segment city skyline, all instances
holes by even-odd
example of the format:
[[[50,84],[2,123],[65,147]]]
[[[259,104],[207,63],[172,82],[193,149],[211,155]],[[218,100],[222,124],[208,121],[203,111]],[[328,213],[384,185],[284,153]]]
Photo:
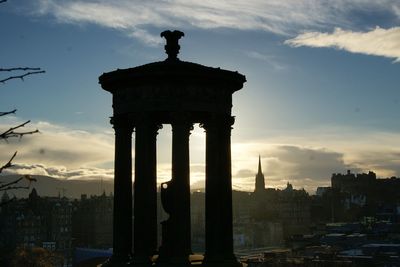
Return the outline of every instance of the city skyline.
[[[19,109],[15,117],[2,118],[1,124],[3,128],[31,118],[30,128],[41,130],[41,134],[0,145],[4,151],[19,151],[14,171],[74,179],[113,178],[114,133],[108,121],[111,114],[111,95],[101,90],[97,80],[99,75],[117,68],[127,68],[165,59],[164,42],[159,33],[166,29],[178,29],[186,32],[181,41],[181,60],[238,71],[248,77],[243,90],[234,94],[233,114],[237,118],[232,133],[232,169],[234,189],[253,191],[259,154],[261,158],[267,186],[283,188],[289,180],[297,189],[303,187],[312,193],[316,187],[330,184],[330,174],[351,169],[355,172],[375,171],[379,177],[399,176],[399,141],[398,108],[400,97],[397,89],[400,52],[399,4],[394,1],[338,1],[325,4],[314,1],[279,1],[191,2],[170,1],[166,2],[99,1],[74,1],[68,2],[49,0],[27,2],[21,1],[8,1],[0,6],[0,20],[4,26],[3,35],[1,67],[26,66],[38,66],[46,70],[46,74],[29,77],[23,82],[15,80],[2,84],[0,106],[6,110]],[[196,125],[191,137],[191,184],[201,184],[204,177],[204,132]],[[165,125],[158,135],[158,171],[159,183],[170,179],[171,145],[171,128]],[[7,162],[9,155],[5,153],[0,156],[0,162]]]

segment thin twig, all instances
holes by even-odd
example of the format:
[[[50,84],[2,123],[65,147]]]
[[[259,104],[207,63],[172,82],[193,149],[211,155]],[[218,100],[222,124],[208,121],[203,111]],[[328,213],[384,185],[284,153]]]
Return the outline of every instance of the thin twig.
[[[39,71],[33,71],[25,73],[21,75],[17,75],[8,77],[1,80],[0,79],[0,83],[5,83],[7,81],[14,79],[19,79],[24,80],[24,77],[31,75],[43,73],[45,73],[44,69]]]
[[[4,116],[10,114],[15,114],[17,110],[18,109],[13,109],[15,110],[4,112],[0,112],[0,116]]]
[[[13,137],[18,137],[22,138],[22,136],[30,134],[38,133],[40,131],[37,129],[33,131],[19,132],[15,132],[16,129],[23,127],[31,121],[29,120],[19,125],[10,128],[4,132],[0,134],[0,139],[7,139]]]
[[[30,187],[30,185],[26,186],[10,186],[6,188],[4,188],[0,187],[0,192],[5,191],[19,189],[29,189]]]
[[[39,133],[39,131],[37,128],[36,130],[23,132],[14,132],[10,133],[7,137],[4,138],[8,138],[17,137],[21,138],[25,135],[29,135],[32,134]]]
[[[0,190],[0,191],[4,191],[7,190],[12,187],[12,185],[19,183],[24,177],[21,177],[11,182],[1,185]]]
[[[13,68],[0,68],[0,72],[4,72],[19,71],[38,71],[42,69],[38,67],[15,67]]]
[[[12,161],[16,156],[17,155],[17,151],[16,151],[7,163],[1,167],[0,168],[0,174],[4,169],[12,167]]]
[[[29,189],[31,184],[31,182],[35,182],[38,180],[35,178],[30,177],[32,176],[27,175],[23,175],[23,176],[8,183],[2,184],[0,187],[0,191],[3,191],[15,189]],[[29,182],[30,183],[26,186],[16,185],[14,184],[18,184],[22,179],[27,179]]]

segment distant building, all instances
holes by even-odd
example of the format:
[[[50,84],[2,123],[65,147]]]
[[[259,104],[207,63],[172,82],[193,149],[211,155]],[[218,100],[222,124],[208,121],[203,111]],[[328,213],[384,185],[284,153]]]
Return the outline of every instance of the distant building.
[[[259,155],[258,172],[256,175],[255,182],[255,188],[254,193],[261,193],[265,192],[265,178],[263,172],[262,174],[261,162],[261,158]]]
[[[80,201],[77,202],[75,211],[73,217],[73,227],[74,247],[81,247],[101,249],[108,249],[112,247],[113,243],[113,235],[112,231],[113,227],[113,195],[107,196],[104,191],[103,194],[99,196],[90,196],[90,199],[84,193],[81,197]]]
[[[377,178],[374,172],[363,173],[355,175],[349,169],[346,174],[334,173],[331,178],[331,183],[333,189],[338,189],[343,192],[356,193],[366,192],[372,189],[372,188],[376,183]]]
[[[283,245],[285,238],[297,234],[304,234],[309,232],[310,228],[311,215],[310,214],[311,198],[305,190],[297,190],[293,188],[292,184],[288,183],[286,188],[282,190],[265,187],[265,178],[262,172],[261,159],[259,156],[258,171],[255,180],[255,189],[253,193],[233,191],[234,233],[235,246],[237,249],[244,248],[279,247]]]
[[[82,195],[80,200],[71,200],[64,197],[40,197],[34,188],[27,199],[20,199],[11,201],[7,193],[3,193],[1,199],[2,203],[8,203],[7,205],[3,205],[0,211],[0,251],[6,249],[11,252],[18,246],[27,247],[42,247],[50,251],[53,251],[63,255],[64,259],[64,267],[72,266],[73,253],[73,249],[77,247],[89,248],[106,249],[112,248],[113,237],[112,232],[113,223],[112,219],[113,209],[113,195],[108,196],[104,193],[99,196],[90,196]]]
[[[18,246],[27,247],[42,247],[62,254],[64,258],[64,267],[72,266],[72,218],[73,206],[70,200],[66,198],[40,197],[34,187],[27,199],[14,200],[3,206],[0,213],[0,249],[13,249]],[[7,195],[3,194],[2,201],[7,201]]]
[[[316,196],[313,197],[313,204],[312,217],[314,222],[343,222],[358,221],[365,217],[370,217],[395,223],[400,221],[400,178],[393,177],[387,178],[378,178],[374,172],[362,173],[355,174],[348,170],[345,174],[337,173],[333,173],[331,179],[331,187],[318,188]]]
[[[304,189],[300,190],[295,190],[292,185],[288,183],[286,188],[279,192],[278,207],[278,216],[283,225],[284,236],[287,237],[292,235],[309,233],[310,229],[311,215],[310,211],[311,201],[310,197]]]
[[[331,187],[317,187],[316,194],[317,196],[321,196],[325,194],[328,190],[330,190]]]
[[[337,192],[336,197],[340,198],[345,213],[343,219],[359,219],[365,216],[369,216],[378,217],[383,220],[389,220],[393,222],[396,222],[400,220],[400,213],[398,212],[400,200],[400,179],[395,177],[387,178],[377,178],[375,173],[371,171],[365,173],[355,174],[348,170],[346,174],[334,173],[331,179],[332,189]],[[347,210],[349,215],[357,214],[357,217],[345,215]]]

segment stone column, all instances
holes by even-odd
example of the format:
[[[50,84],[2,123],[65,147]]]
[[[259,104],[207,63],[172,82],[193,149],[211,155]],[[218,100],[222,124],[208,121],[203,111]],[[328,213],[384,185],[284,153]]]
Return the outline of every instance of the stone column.
[[[115,133],[115,148],[114,179],[114,184],[113,235],[113,254],[109,261],[105,266],[122,266],[128,263],[131,258],[132,236],[132,157],[131,153],[132,149],[132,142],[131,142],[133,126],[131,122],[126,118],[122,117],[115,117],[110,120],[114,127]]]
[[[173,257],[176,257],[178,261],[188,261],[188,257],[191,252],[191,226],[190,203],[190,171],[189,148],[189,138],[190,132],[193,128],[193,125],[185,114],[175,114],[172,123],[172,130],[173,134],[172,139],[172,177],[175,188],[176,221],[174,222],[176,230],[175,237],[175,251]]]
[[[157,186],[156,182],[157,178],[156,159],[156,138],[157,132],[160,126],[148,116],[141,116],[135,120],[135,171],[134,194],[134,246],[133,261],[134,265],[151,265],[151,258],[155,253],[157,249]]]
[[[206,211],[205,256],[203,264],[210,266],[238,266],[239,264],[236,259],[233,252],[233,237],[232,214],[232,194],[231,171],[231,144],[230,140],[231,126],[234,122],[234,118],[228,115],[213,115],[202,125],[206,132]]]
[[[172,130],[173,134],[172,139],[172,179],[168,182],[163,184],[163,188],[161,193],[161,197],[164,210],[168,213],[169,217],[167,220],[162,222],[163,230],[163,238],[158,261],[159,265],[184,266],[189,265],[189,254],[191,254],[191,227],[190,204],[190,182],[189,139],[190,132],[193,128],[193,125],[186,114],[174,113],[172,116]]]

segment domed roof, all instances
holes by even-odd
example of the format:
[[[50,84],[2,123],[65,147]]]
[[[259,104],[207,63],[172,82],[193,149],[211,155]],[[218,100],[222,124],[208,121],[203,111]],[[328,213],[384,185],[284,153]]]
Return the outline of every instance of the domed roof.
[[[245,76],[237,72],[216,68],[204,66],[196,63],[181,61],[180,60],[172,61],[165,60],[160,62],[155,62],[127,69],[119,69],[103,74],[99,77],[99,81],[103,89],[112,92],[120,87],[144,84],[153,84],[169,82],[176,82],[207,83],[224,82],[235,83],[235,91],[241,89],[246,80]]]
[[[207,84],[219,82],[231,84],[232,90],[235,91],[241,89],[246,80],[245,76],[239,73],[218,68],[208,67],[200,64],[189,62],[179,60],[177,56],[180,47],[178,41],[184,34],[178,31],[166,31],[160,34],[167,39],[167,43],[165,47],[168,58],[164,61],[155,62],[127,69],[119,69],[107,73],[103,73],[99,78],[99,82],[106,91],[114,92],[118,88],[146,84],[156,84],[174,82],[203,84]]]

